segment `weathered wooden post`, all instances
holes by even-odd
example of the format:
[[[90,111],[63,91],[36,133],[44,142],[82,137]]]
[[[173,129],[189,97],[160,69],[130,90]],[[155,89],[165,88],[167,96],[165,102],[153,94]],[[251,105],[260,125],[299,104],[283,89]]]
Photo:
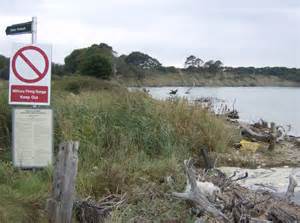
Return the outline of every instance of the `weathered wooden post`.
[[[47,209],[50,223],[71,223],[72,219],[72,211],[74,199],[75,189],[75,182],[77,173],[78,157],[79,142],[75,141],[76,142],[71,141],[67,142],[59,144],[59,150],[54,170],[53,182],[52,197],[47,200]]]
[[[208,153],[208,149],[205,147],[204,146],[201,150],[201,153],[204,159],[205,165],[205,169],[213,169],[214,167],[214,165]]]
[[[269,141],[270,143],[268,149],[269,151],[273,151],[275,148],[277,136],[277,132],[275,123],[273,122],[271,122],[271,128],[270,141]]]

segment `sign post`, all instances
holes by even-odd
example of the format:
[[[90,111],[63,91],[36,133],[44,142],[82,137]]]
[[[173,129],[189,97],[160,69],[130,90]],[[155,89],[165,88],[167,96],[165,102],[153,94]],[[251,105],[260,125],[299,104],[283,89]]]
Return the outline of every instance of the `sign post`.
[[[36,44],[37,42],[37,17],[32,17],[32,44]]]
[[[32,21],[24,23],[16,24],[6,27],[6,35],[15,35],[31,33],[31,44],[23,44],[17,43],[13,44],[10,60],[9,93],[9,104],[14,106],[12,110],[13,161],[14,166],[22,168],[40,168],[52,164],[52,151],[53,145],[52,141],[53,123],[52,109],[50,108],[51,76],[51,59],[52,49],[51,45],[41,44],[37,44],[37,18],[32,16]],[[32,108],[27,107],[32,105]]]

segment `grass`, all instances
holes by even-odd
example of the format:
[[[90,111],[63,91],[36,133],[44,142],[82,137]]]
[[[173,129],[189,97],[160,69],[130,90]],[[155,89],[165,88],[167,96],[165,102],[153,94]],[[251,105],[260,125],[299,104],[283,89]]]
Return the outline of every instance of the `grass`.
[[[218,118],[196,105],[191,105],[187,101],[176,99],[163,102],[154,100],[144,93],[140,92],[129,92],[124,88],[111,82],[106,82],[84,77],[66,77],[53,81],[52,106],[54,110],[55,128],[55,145],[64,140],[80,140],[79,161],[79,167],[76,188],[79,197],[86,197],[90,196],[97,200],[110,193],[127,194],[127,204],[118,210],[113,211],[110,222],[131,222],[136,221],[153,222],[177,220],[183,222],[193,221],[193,217],[187,210],[187,204],[175,199],[169,195],[171,191],[176,190],[181,191],[184,187],[185,179],[182,167],[182,161],[190,156],[199,160],[199,149],[205,145],[210,151],[225,152],[231,144],[234,134],[222,119]],[[7,103],[7,95],[1,93],[0,100],[0,137],[4,151],[0,152],[0,222],[46,222],[45,203],[51,189],[51,180],[52,172],[51,168],[36,172],[18,170],[13,168],[10,159],[10,109]],[[165,181],[166,176],[172,176],[177,184],[172,189]]]

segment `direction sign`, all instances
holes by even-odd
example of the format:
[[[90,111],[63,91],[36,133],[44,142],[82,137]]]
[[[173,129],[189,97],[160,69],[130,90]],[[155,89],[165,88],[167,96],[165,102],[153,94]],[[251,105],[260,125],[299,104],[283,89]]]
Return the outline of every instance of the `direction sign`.
[[[9,103],[12,104],[37,105],[50,105],[50,93],[51,71],[51,46],[47,45],[43,45],[37,44],[33,45],[15,44],[11,58],[10,67],[9,95]]]
[[[5,31],[6,33],[6,35],[16,35],[20,34],[31,33],[32,31],[32,21],[29,22],[17,24],[12,25],[7,27]]]

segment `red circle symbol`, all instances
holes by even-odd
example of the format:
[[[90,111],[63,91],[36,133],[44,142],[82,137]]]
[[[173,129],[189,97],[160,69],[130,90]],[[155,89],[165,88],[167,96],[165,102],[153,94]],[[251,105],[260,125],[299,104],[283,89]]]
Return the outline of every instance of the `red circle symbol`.
[[[45,52],[41,49],[35,46],[27,46],[20,48],[15,54],[12,59],[12,68],[13,72],[18,79],[26,83],[34,83],[39,81],[43,79],[47,73],[49,68],[49,61],[47,56]],[[41,73],[34,64],[24,55],[24,51],[28,51],[26,50],[33,50],[40,54],[44,60],[45,66],[43,71]],[[16,61],[19,57],[29,66],[38,77],[33,79],[29,79],[22,76],[23,75],[19,73],[16,68]]]

